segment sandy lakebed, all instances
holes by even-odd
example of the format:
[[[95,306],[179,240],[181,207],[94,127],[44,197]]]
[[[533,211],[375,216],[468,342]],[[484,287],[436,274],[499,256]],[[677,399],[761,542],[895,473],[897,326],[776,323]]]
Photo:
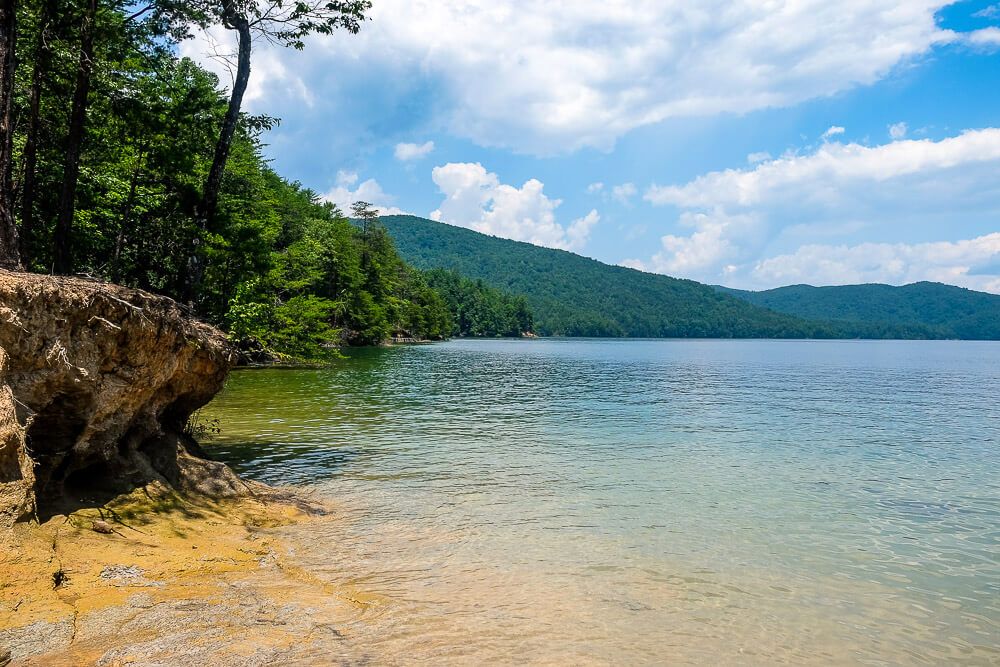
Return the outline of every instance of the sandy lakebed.
[[[68,665],[198,664],[227,665],[304,664],[364,660],[353,654],[340,626],[379,599],[353,591],[334,589],[296,563],[294,550],[282,539],[282,528],[307,522],[336,520],[329,514],[304,509],[302,504],[282,499],[249,498],[221,501],[183,497],[154,487],[137,491],[103,506],[56,516],[41,524],[18,524],[0,551],[0,661],[11,660],[13,665]],[[341,644],[346,655],[333,655]]]

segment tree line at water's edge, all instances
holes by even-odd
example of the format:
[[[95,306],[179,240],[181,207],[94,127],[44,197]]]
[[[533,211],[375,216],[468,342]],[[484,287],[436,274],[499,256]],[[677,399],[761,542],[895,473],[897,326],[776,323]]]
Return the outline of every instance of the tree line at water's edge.
[[[165,294],[193,306],[198,315],[228,331],[238,341],[294,358],[322,358],[338,344],[375,344],[403,330],[410,337],[434,339],[471,331],[478,335],[517,334],[507,318],[508,296],[472,290],[439,292],[431,283],[441,277],[427,276],[403,262],[371,207],[360,203],[352,213],[359,224],[312,191],[273,172],[262,152],[261,135],[279,121],[241,112],[254,38],[301,49],[306,33],[358,32],[370,2],[288,3],[266,0],[237,3],[209,0],[165,0],[139,4],[117,0],[1,0],[0,33],[0,145],[0,264],[3,268],[86,275]],[[197,27],[220,25],[236,33],[238,45],[233,85],[225,91],[214,74],[177,55],[176,44]]]

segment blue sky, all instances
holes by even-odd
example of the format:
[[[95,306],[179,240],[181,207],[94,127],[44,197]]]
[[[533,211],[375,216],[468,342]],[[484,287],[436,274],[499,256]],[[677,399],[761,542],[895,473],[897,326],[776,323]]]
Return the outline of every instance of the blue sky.
[[[389,212],[402,211],[510,238],[568,249],[603,261],[708,282],[757,289],[792,283],[831,284],[935,280],[1000,293],[1000,4],[994,1],[866,0],[767,2],[568,0],[542,3],[492,0],[375,0],[371,19],[357,37],[343,34],[312,40],[302,52],[257,46],[246,108],[281,117],[281,126],[266,137],[275,169],[343,206],[362,198]],[[207,42],[229,49],[233,38],[222,29],[181,45],[183,51],[229,78],[216,62],[205,58]]]

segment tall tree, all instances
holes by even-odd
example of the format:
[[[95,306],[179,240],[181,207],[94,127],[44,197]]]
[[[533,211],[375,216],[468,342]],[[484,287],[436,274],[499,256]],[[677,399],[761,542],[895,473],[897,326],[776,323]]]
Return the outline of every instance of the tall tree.
[[[358,32],[367,10],[371,8],[371,0],[301,0],[290,2],[283,0],[196,0],[188,12],[204,25],[215,23],[235,32],[237,37],[236,69],[228,107],[220,128],[213,159],[196,213],[196,224],[201,231],[209,229],[217,209],[222,180],[235,132],[239,122],[243,99],[250,76],[252,47],[255,37],[266,42],[300,50],[304,47],[304,38],[311,34],[331,34],[338,29],[344,29],[354,35]],[[196,245],[191,258],[186,298],[191,301],[203,276],[204,267]]]
[[[361,226],[362,240],[366,247],[369,243],[371,234],[373,230],[379,223],[379,212],[370,203],[363,201],[356,201],[351,207],[355,219],[361,222]]]
[[[56,0],[43,0],[41,7],[35,38],[34,58],[28,103],[28,118],[23,155],[23,174],[20,191],[21,201],[21,226],[20,230],[21,258],[26,266],[30,266],[32,260],[31,253],[35,231],[35,208],[37,193],[37,166],[41,127],[41,106],[43,85],[49,71],[54,35],[50,34],[52,23],[57,15]]]
[[[72,271],[71,238],[72,224],[75,213],[76,192],[80,169],[80,158],[84,137],[88,99],[94,63],[94,35],[97,12],[97,0],[87,0],[80,27],[80,51],[65,154],[64,173],[59,205],[54,244],[54,268],[56,273],[64,274]]]
[[[0,0],[0,268],[16,270],[21,268],[16,227],[13,212],[13,180],[12,176],[13,156],[13,127],[12,116],[15,67],[16,26],[16,0]]]
[[[205,271],[198,295],[198,315],[215,324],[227,326],[234,337],[288,356],[323,358],[342,343],[378,343],[399,328],[421,337],[440,337],[451,331],[451,320],[445,303],[420,275],[403,264],[372,209],[361,204],[368,229],[354,224],[332,204],[320,202],[315,193],[287,181],[269,168],[259,136],[270,119],[239,114],[218,198],[218,212],[209,230],[199,230],[192,213],[201,199],[223,121],[231,106],[231,91],[220,88],[218,78],[176,52],[177,30],[192,26],[188,10],[196,0],[149,0],[147,5],[128,0],[86,0],[21,0],[17,20],[19,32],[18,67],[13,98],[15,179],[23,185],[29,135],[36,141],[32,258],[34,268],[54,265],[53,237],[62,202],[70,131],[74,127],[78,171],[72,225],[72,269],[172,296],[182,296],[192,238],[202,237]],[[93,12],[91,61],[81,60],[81,17]],[[82,97],[80,64],[92,66],[87,98]],[[36,69],[37,57],[49,59]]]

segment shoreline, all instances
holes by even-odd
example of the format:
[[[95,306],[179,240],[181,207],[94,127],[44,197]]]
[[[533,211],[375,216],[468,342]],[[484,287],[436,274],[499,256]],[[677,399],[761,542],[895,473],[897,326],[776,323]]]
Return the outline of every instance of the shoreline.
[[[226,500],[184,496],[154,484],[119,497],[105,505],[56,516],[43,523],[19,523],[0,543],[0,663],[9,651],[12,665],[119,665],[182,661],[191,664],[240,665],[253,660],[268,662],[306,659],[311,651],[330,646],[330,633],[378,600],[350,591],[337,590],[299,566],[280,529],[322,519],[327,509],[280,491]]]

